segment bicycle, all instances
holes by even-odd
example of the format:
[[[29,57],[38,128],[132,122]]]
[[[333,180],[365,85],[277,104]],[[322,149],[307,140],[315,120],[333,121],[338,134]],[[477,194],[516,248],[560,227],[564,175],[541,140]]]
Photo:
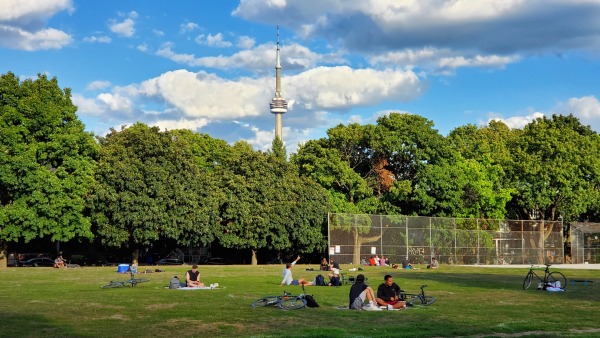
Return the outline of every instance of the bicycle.
[[[560,282],[560,288],[563,289],[566,287],[566,280],[565,276],[561,273],[556,271],[550,273],[549,268],[552,264],[545,264],[544,278],[543,279],[535,273],[534,266],[532,263],[529,271],[526,276],[523,283],[523,289],[525,290],[529,288],[533,279],[534,275],[539,281],[541,283],[539,288],[545,289],[549,285],[556,288],[556,282]]]
[[[130,279],[126,281],[112,281],[108,284],[101,286],[101,288],[114,288],[123,287],[126,285],[131,285],[129,286],[134,287],[138,284],[151,281],[149,280],[151,279],[143,278],[135,278],[135,275],[132,271],[130,274]]]
[[[425,295],[424,289],[428,286],[423,284],[420,288],[421,292],[418,294],[414,294],[406,293],[403,291],[401,292],[400,297],[401,300],[406,302],[407,307],[412,307],[416,305],[427,306],[431,305],[436,301],[435,297],[429,295]]]
[[[303,293],[295,296],[285,291],[282,296],[267,296],[259,299],[253,302],[252,305],[253,308],[259,307],[272,306],[276,306],[285,311],[289,310],[293,310],[303,308],[307,306],[307,302],[305,298],[305,292],[304,285],[302,285]]]

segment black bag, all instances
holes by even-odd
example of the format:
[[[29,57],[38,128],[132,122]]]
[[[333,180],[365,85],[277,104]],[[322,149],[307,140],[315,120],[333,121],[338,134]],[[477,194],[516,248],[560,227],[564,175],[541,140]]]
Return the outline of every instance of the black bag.
[[[319,306],[319,305],[311,295],[305,295],[304,298],[306,301],[307,307],[314,308],[320,307]]]
[[[314,285],[317,286],[328,286],[328,284],[326,283],[324,278],[323,275],[320,274],[316,276]]]

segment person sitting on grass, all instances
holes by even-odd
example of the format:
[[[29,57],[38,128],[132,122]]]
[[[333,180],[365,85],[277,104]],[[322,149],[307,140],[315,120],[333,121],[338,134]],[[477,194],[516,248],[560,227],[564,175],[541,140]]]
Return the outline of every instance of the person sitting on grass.
[[[363,274],[359,274],[356,278],[355,283],[351,286],[349,294],[349,309],[372,311],[382,311],[375,302],[375,296],[372,288],[364,283],[365,278]],[[365,300],[369,302],[365,305]]]
[[[400,293],[403,292],[397,284],[393,282],[393,279],[391,275],[385,275],[384,279],[384,283],[380,284],[378,288],[376,301],[378,305],[382,306],[386,306],[388,310],[406,309],[406,302],[400,300]]]
[[[320,270],[323,271],[328,271],[330,270],[330,266],[326,258],[323,258],[320,266]]]
[[[192,267],[192,269],[187,271],[186,273],[186,277],[187,287],[204,287],[205,285],[200,280],[200,273],[197,269],[197,265],[195,263]]]
[[[298,256],[296,260],[291,263],[286,263],[286,267],[283,271],[283,278],[281,283],[280,286],[287,285],[313,285],[313,282],[308,282],[305,278],[301,278],[297,280],[293,279],[292,272],[291,270],[300,258],[300,256]]]
[[[406,259],[402,261],[402,268],[405,269],[412,269],[412,265],[409,260],[408,256],[404,258]]]
[[[431,259],[431,263],[426,267],[432,269],[437,269],[439,266],[439,262],[435,259],[437,258],[433,257]]]
[[[59,254],[55,260],[54,261],[54,268],[66,268],[66,264],[64,259],[63,258],[61,253],[59,253]]]
[[[328,286],[341,286],[340,277],[340,273],[339,269],[333,268],[332,268],[330,273],[328,274],[329,280]]]

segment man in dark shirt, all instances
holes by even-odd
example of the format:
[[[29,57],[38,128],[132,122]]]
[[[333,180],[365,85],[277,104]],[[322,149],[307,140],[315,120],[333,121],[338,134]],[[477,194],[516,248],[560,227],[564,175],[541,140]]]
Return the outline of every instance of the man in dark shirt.
[[[381,311],[380,307],[375,303],[375,299],[373,289],[364,283],[365,278],[363,274],[359,274],[356,278],[355,283],[351,286],[349,296],[349,309],[372,311]],[[365,300],[369,302],[365,305]]]
[[[406,309],[406,302],[400,300],[400,293],[403,292],[397,284],[393,282],[393,279],[391,275],[385,275],[384,279],[384,283],[379,286],[377,292],[377,297],[376,301],[378,305],[383,306],[387,306],[387,310],[391,310]]]
[[[197,265],[195,263],[192,267],[192,269],[187,271],[186,273],[186,277],[187,287],[205,287],[204,283],[200,282],[200,273],[197,269]]]

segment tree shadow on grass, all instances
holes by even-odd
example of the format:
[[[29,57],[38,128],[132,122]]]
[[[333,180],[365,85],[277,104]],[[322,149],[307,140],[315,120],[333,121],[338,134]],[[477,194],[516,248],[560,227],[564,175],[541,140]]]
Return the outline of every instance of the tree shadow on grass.
[[[44,317],[38,315],[34,315],[17,313],[10,313],[0,312],[0,322],[1,324],[0,337],[87,337],[79,333],[78,333],[70,327],[63,325]]]

